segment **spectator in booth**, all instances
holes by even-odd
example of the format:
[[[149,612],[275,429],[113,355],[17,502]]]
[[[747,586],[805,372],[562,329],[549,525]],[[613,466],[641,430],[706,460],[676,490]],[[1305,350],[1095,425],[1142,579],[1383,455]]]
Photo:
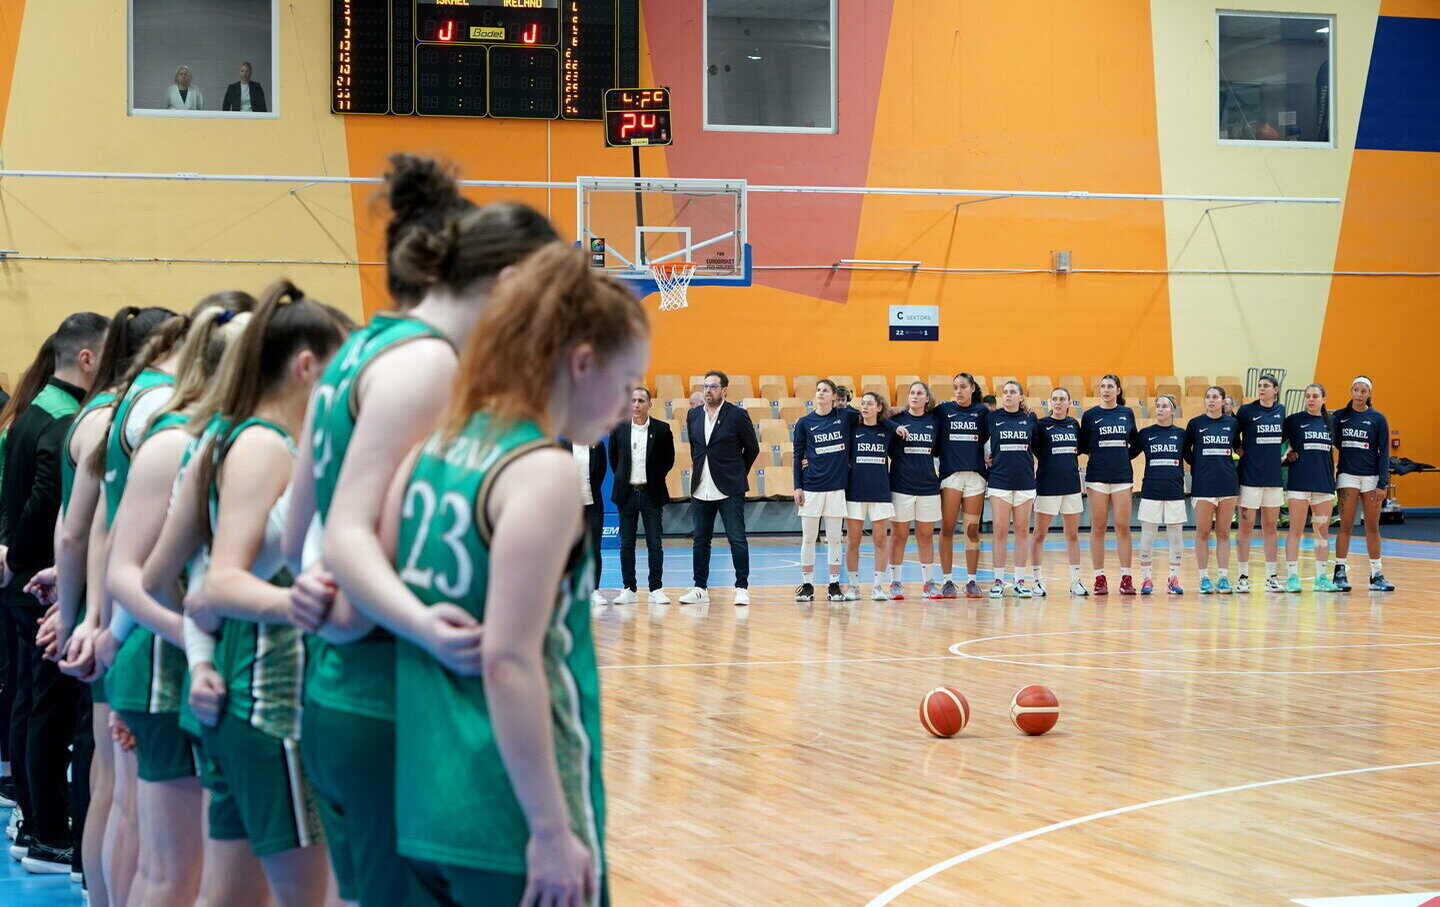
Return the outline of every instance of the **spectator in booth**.
[[[192,75],[189,67],[181,64],[176,71],[173,84],[168,88],[164,109],[179,110],[204,110],[204,100],[201,91],[192,85]]]
[[[614,428],[609,441],[609,463],[614,476],[612,499],[619,512],[620,554],[623,590],[614,603],[627,604],[637,601],[637,583],[635,565],[637,523],[643,519],[647,547],[649,604],[666,604],[670,602],[663,590],[663,554],[661,524],[664,505],[669,502],[667,478],[675,463],[675,450],[672,430],[667,423],[649,417],[653,400],[647,387],[635,387],[631,396],[632,419]]]
[[[259,113],[268,112],[265,92],[261,83],[251,80],[253,68],[249,61],[240,64],[240,80],[228,86],[222,105],[223,111],[255,112]]]
[[[584,506],[584,519],[594,557],[596,590],[592,592],[592,605],[603,605],[607,603],[599,590],[601,571],[601,545],[603,537],[604,504],[601,495],[607,464],[607,457],[603,442],[589,447],[575,447],[565,440],[564,445],[572,451],[581,492],[581,501]]]
[[[747,413],[725,399],[729,381],[724,371],[712,370],[705,375],[702,387],[703,405],[691,409],[687,415],[687,432],[691,446],[694,476],[692,494],[694,587],[679,599],[684,605],[709,602],[708,585],[712,538],[717,513],[723,521],[735,571],[735,606],[749,606],[748,585],[749,561],[745,524],[744,501],[748,488],[748,473],[759,454],[759,444],[754,425]]]

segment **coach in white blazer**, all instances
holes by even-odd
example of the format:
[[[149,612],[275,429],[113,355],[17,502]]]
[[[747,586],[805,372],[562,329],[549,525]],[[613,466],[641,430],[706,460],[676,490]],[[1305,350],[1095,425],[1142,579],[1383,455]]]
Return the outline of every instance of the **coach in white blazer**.
[[[178,110],[204,110],[204,103],[203,96],[199,89],[193,86],[190,69],[186,65],[182,65],[177,68],[173,84],[167,89],[165,109]]]

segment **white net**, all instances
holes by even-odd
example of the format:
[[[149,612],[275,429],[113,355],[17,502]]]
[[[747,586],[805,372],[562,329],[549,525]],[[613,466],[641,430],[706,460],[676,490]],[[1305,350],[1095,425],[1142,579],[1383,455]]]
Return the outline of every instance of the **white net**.
[[[650,264],[651,272],[661,296],[660,310],[669,311],[688,307],[688,289],[697,268],[697,264],[690,262],[663,262]]]

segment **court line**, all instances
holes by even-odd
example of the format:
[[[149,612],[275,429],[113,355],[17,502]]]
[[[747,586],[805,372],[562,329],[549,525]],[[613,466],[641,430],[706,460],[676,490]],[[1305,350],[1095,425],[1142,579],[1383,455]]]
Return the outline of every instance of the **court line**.
[[[1002,653],[986,656],[990,658],[1021,658],[1041,656],[1050,657],[1063,657],[1101,655],[1202,654],[1224,652],[1242,652],[1292,650],[1404,647],[1431,647],[1440,646],[1440,642],[1420,642],[1348,644],[1325,644],[1281,646],[1235,647],[1222,647],[1195,649],[1089,651],[1024,653]]]
[[[1144,809],[1225,794],[1274,786],[1351,775],[1440,765],[1440,760],[1366,767],[1254,782],[1227,787],[1189,793],[1120,807],[1066,820],[1010,836],[970,850],[935,864],[897,883],[868,902],[867,907],[882,907],[910,889],[936,875],[956,866],[1005,847],[1078,825]]]

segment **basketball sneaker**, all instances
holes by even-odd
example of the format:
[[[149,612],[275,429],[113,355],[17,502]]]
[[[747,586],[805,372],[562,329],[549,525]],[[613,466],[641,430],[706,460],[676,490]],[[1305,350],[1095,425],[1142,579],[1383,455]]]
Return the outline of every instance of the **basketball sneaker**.
[[[1265,590],[1272,593],[1282,593],[1287,590],[1282,585],[1277,576],[1271,576],[1266,579]]]
[[[1248,576],[1244,574],[1239,574],[1235,587],[1235,593],[1248,594],[1251,590]]]
[[[1369,585],[1371,591],[1389,592],[1395,590],[1395,586],[1386,580],[1383,573],[1371,574]]]
[[[1122,595],[1136,595],[1136,590],[1133,583],[1133,577],[1129,574],[1122,575],[1119,587],[1119,593]]]
[[[924,598],[932,600],[937,600],[941,598],[941,591],[939,585],[932,581],[926,581],[923,587],[922,594]]]
[[[1084,597],[1090,595],[1088,591],[1081,580],[1077,578],[1070,583],[1069,591],[1072,596],[1079,596]]]
[[[1103,574],[1095,578],[1093,586],[1093,594],[1098,596],[1109,594],[1107,577]]]
[[[1153,593],[1154,585],[1152,578],[1145,578],[1142,582],[1139,591],[1141,595],[1150,595]]]
[[[1022,578],[1016,581],[1013,588],[1014,595],[1019,598],[1031,598],[1033,593],[1026,580]]]
[[[733,603],[736,606],[749,606],[751,603],[747,588],[735,588]]]
[[[682,595],[679,599],[680,603],[685,604],[695,604],[708,603],[710,600],[707,590],[699,587],[693,587],[690,591]]]
[[[1037,578],[1034,583],[1034,595],[1037,597],[1047,597],[1048,593],[1043,580]]]
[[[1228,595],[1232,594],[1232,588],[1229,579],[1227,575],[1221,575],[1216,584],[1216,590],[1218,594],[1224,595]]]
[[[870,597],[872,601],[885,601],[888,597],[886,591],[881,584],[872,584],[871,588]]]
[[[804,602],[813,601],[814,597],[814,586],[810,583],[804,583],[796,588],[795,599],[798,602]]]
[[[598,589],[592,592],[591,599],[592,606],[597,607],[603,607],[609,603]]]
[[[966,582],[965,591],[966,598],[982,598],[984,595],[977,581],[972,579]]]
[[[1286,581],[1285,591],[1292,593],[1299,593],[1302,591],[1301,582],[1298,574],[1290,573]]]
[[[34,842],[21,862],[26,871],[35,874],[69,874],[74,852],[68,847],[60,848]]]
[[[1184,591],[1179,582],[1178,576],[1171,575],[1167,581],[1167,593],[1173,595],[1181,595]]]
[[[1214,591],[1214,587],[1211,578],[1206,575],[1202,575],[1199,584],[1199,594],[1204,595],[1211,595]]]
[[[1347,592],[1351,591],[1351,585],[1348,579],[1348,566],[1342,563],[1337,563],[1334,568],[1332,582],[1336,587],[1338,591]]]
[[[635,590],[626,588],[613,600],[613,604],[621,605],[634,604],[637,600],[637,594]]]
[[[1005,590],[1001,580],[997,578],[993,582],[989,591],[989,597],[993,599],[1002,598]]]
[[[832,581],[827,585],[827,599],[832,602],[845,600],[845,596],[843,590],[838,582]]]
[[[656,589],[649,592],[648,600],[650,604],[660,605],[669,604],[670,600],[662,589]]]
[[[858,584],[852,583],[845,588],[843,599],[846,601],[859,601],[860,595]]]
[[[941,598],[952,599],[958,598],[958,586],[951,580],[946,580],[941,590]]]
[[[903,585],[897,580],[893,580],[889,585],[888,596],[890,600],[902,600],[905,598]]]
[[[1316,576],[1314,583],[1314,590],[1317,592],[1336,592],[1340,591],[1329,577],[1321,574]]]

